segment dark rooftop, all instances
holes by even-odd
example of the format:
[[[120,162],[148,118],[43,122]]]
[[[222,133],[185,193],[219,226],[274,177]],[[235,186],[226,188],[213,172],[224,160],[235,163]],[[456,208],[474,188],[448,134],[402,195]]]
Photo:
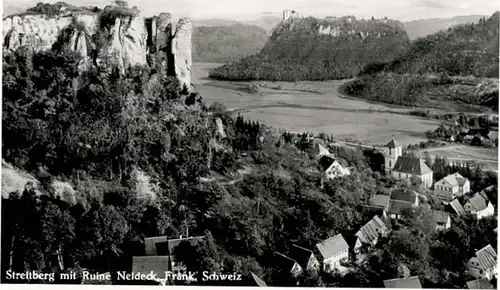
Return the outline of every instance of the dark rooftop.
[[[413,190],[407,189],[392,189],[391,192],[390,200],[393,201],[402,201],[412,203],[414,203],[417,197],[417,195]]]
[[[289,254],[289,257],[296,261],[302,268],[306,268],[310,258],[313,253],[312,252],[312,251],[297,245],[293,244]]]
[[[419,158],[408,156],[400,156],[397,160],[395,165],[393,169],[393,171],[411,174],[416,175],[421,175],[432,172],[432,170]]]

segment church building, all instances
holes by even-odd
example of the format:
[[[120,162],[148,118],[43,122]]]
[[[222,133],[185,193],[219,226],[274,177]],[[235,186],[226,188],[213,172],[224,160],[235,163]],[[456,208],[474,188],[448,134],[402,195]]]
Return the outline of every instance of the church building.
[[[423,160],[417,157],[409,156],[402,156],[402,146],[394,138],[386,145],[384,150],[385,166],[385,172],[391,175],[394,179],[399,180],[416,178],[420,180],[424,186],[429,188],[432,187],[433,181],[433,171],[427,166]]]

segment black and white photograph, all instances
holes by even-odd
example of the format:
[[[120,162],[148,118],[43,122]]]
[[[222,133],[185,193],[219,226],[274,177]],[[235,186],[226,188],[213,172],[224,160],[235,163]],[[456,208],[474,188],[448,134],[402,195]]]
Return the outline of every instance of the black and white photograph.
[[[500,4],[493,0],[69,0],[3,0],[2,85],[0,276],[2,286],[51,285],[176,286],[481,289],[497,289],[499,44]]]

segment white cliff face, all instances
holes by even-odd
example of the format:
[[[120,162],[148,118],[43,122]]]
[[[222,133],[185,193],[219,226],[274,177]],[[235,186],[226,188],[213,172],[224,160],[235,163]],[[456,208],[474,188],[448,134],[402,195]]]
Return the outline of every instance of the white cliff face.
[[[15,50],[21,46],[28,45],[33,47],[37,51],[46,50],[51,49],[53,44],[57,41],[60,31],[69,25],[72,21],[71,17],[49,18],[44,15],[27,15],[25,16],[16,16],[4,19],[3,26],[4,48],[10,51]]]
[[[111,61],[119,67],[122,72],[128,67],[137,65],[142,66],[147,66],[147,57],[146,59],[147,51],[147,30],[142,17],[137,16],[135,17],[125,17],[121,18],[119,17],[115,19],[115,23],[110,31],[111,39],[106,50],[106,54],[110,57]]]
[[[176,28],[175,35],[172,40],[172,53],[174,56],[174,64],[176,76],[179,80],[182,86],[186,86],[190,91],[191,79],[192,49],[192,43],[191,39],[192,33],[192,22],[188,19],[180,19],[178,24]]]
[[[123,73],[128,66],[148,66],[148,31],[144,18],[139,15],[117,17],[113,25],[106,30],[104,37],[104,43],[93,43],[93,36],[97,33],[102,33],[99,29],[99,13],[64,12],[60,15],[52,17],[40,14],[36,14],[8,17],[3,20],[4,51],[14,51],[22,46],[28,46],[33,48],[35,52],[50,50],[54,48],[54,44],[62,42],[63,46],[79,53],[84,59],[81,66],[82,70],[88,66],[92,49],[96,48],[99,54],[98,64],[103,60],[112,61]],[[188,19],[181,19],[178,24],[174,33],[171,22],[173,17],[168,13],[162,13],[157,17],[152,19],[149,38],[156,46],[156,54],[160,54],[165,70],[178,78],[181,84],[190,88],[191,48],[192,25]],[[64,38],[60,37],[64,34]]]

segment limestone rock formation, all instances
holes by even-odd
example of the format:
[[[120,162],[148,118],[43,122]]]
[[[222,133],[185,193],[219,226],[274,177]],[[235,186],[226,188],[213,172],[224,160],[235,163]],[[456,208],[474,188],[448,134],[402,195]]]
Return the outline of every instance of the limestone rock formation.
[[[38,195],[42,194],[35,188],[39,187],[39,181],[32,175],[15,167],[8,163],[3,160],[2,161],[2,195],[3,198],[8,198],[11,193],[15,192],[20,195],[22,194],[24,190],[26,185],[31,184],[37,194]]]
[[[179,20],[176,29],[175,34],[172,41],[171,51],[174,57],[174,63],[175,73],[176,77],[180,80],[181,84],[186,85],[186,89],[190,91],[191,78],[190,80],[191,72],[191,59],[192,43],[191,39],[192,31],[192,25],[190,20],[184,18]]]
[[[31,9],[24,13],[4,18],[3,25],[4,51],[11,52],[23,46],[31,47],[35,52],[56,49],[70,49],[79,53],[83,58],[81,69],[85,69],[90,63],[118,66],[123,73],[127,67],[137,66],[155,65],[158,58],[162,67],[169,75],[176,76],[182,85],[190,89],[191,47],[192,26],[188,19],[181,19],[177,25],[175,31],[172,28],[171,15],[167,13],[161,13],[158,17],[146,18],[142,17],[137,9],[132,8],[108,6],[104,10],[92,9],[71,6],[63,3],[53,5],[55,12],[49,16],[42,11]]]

